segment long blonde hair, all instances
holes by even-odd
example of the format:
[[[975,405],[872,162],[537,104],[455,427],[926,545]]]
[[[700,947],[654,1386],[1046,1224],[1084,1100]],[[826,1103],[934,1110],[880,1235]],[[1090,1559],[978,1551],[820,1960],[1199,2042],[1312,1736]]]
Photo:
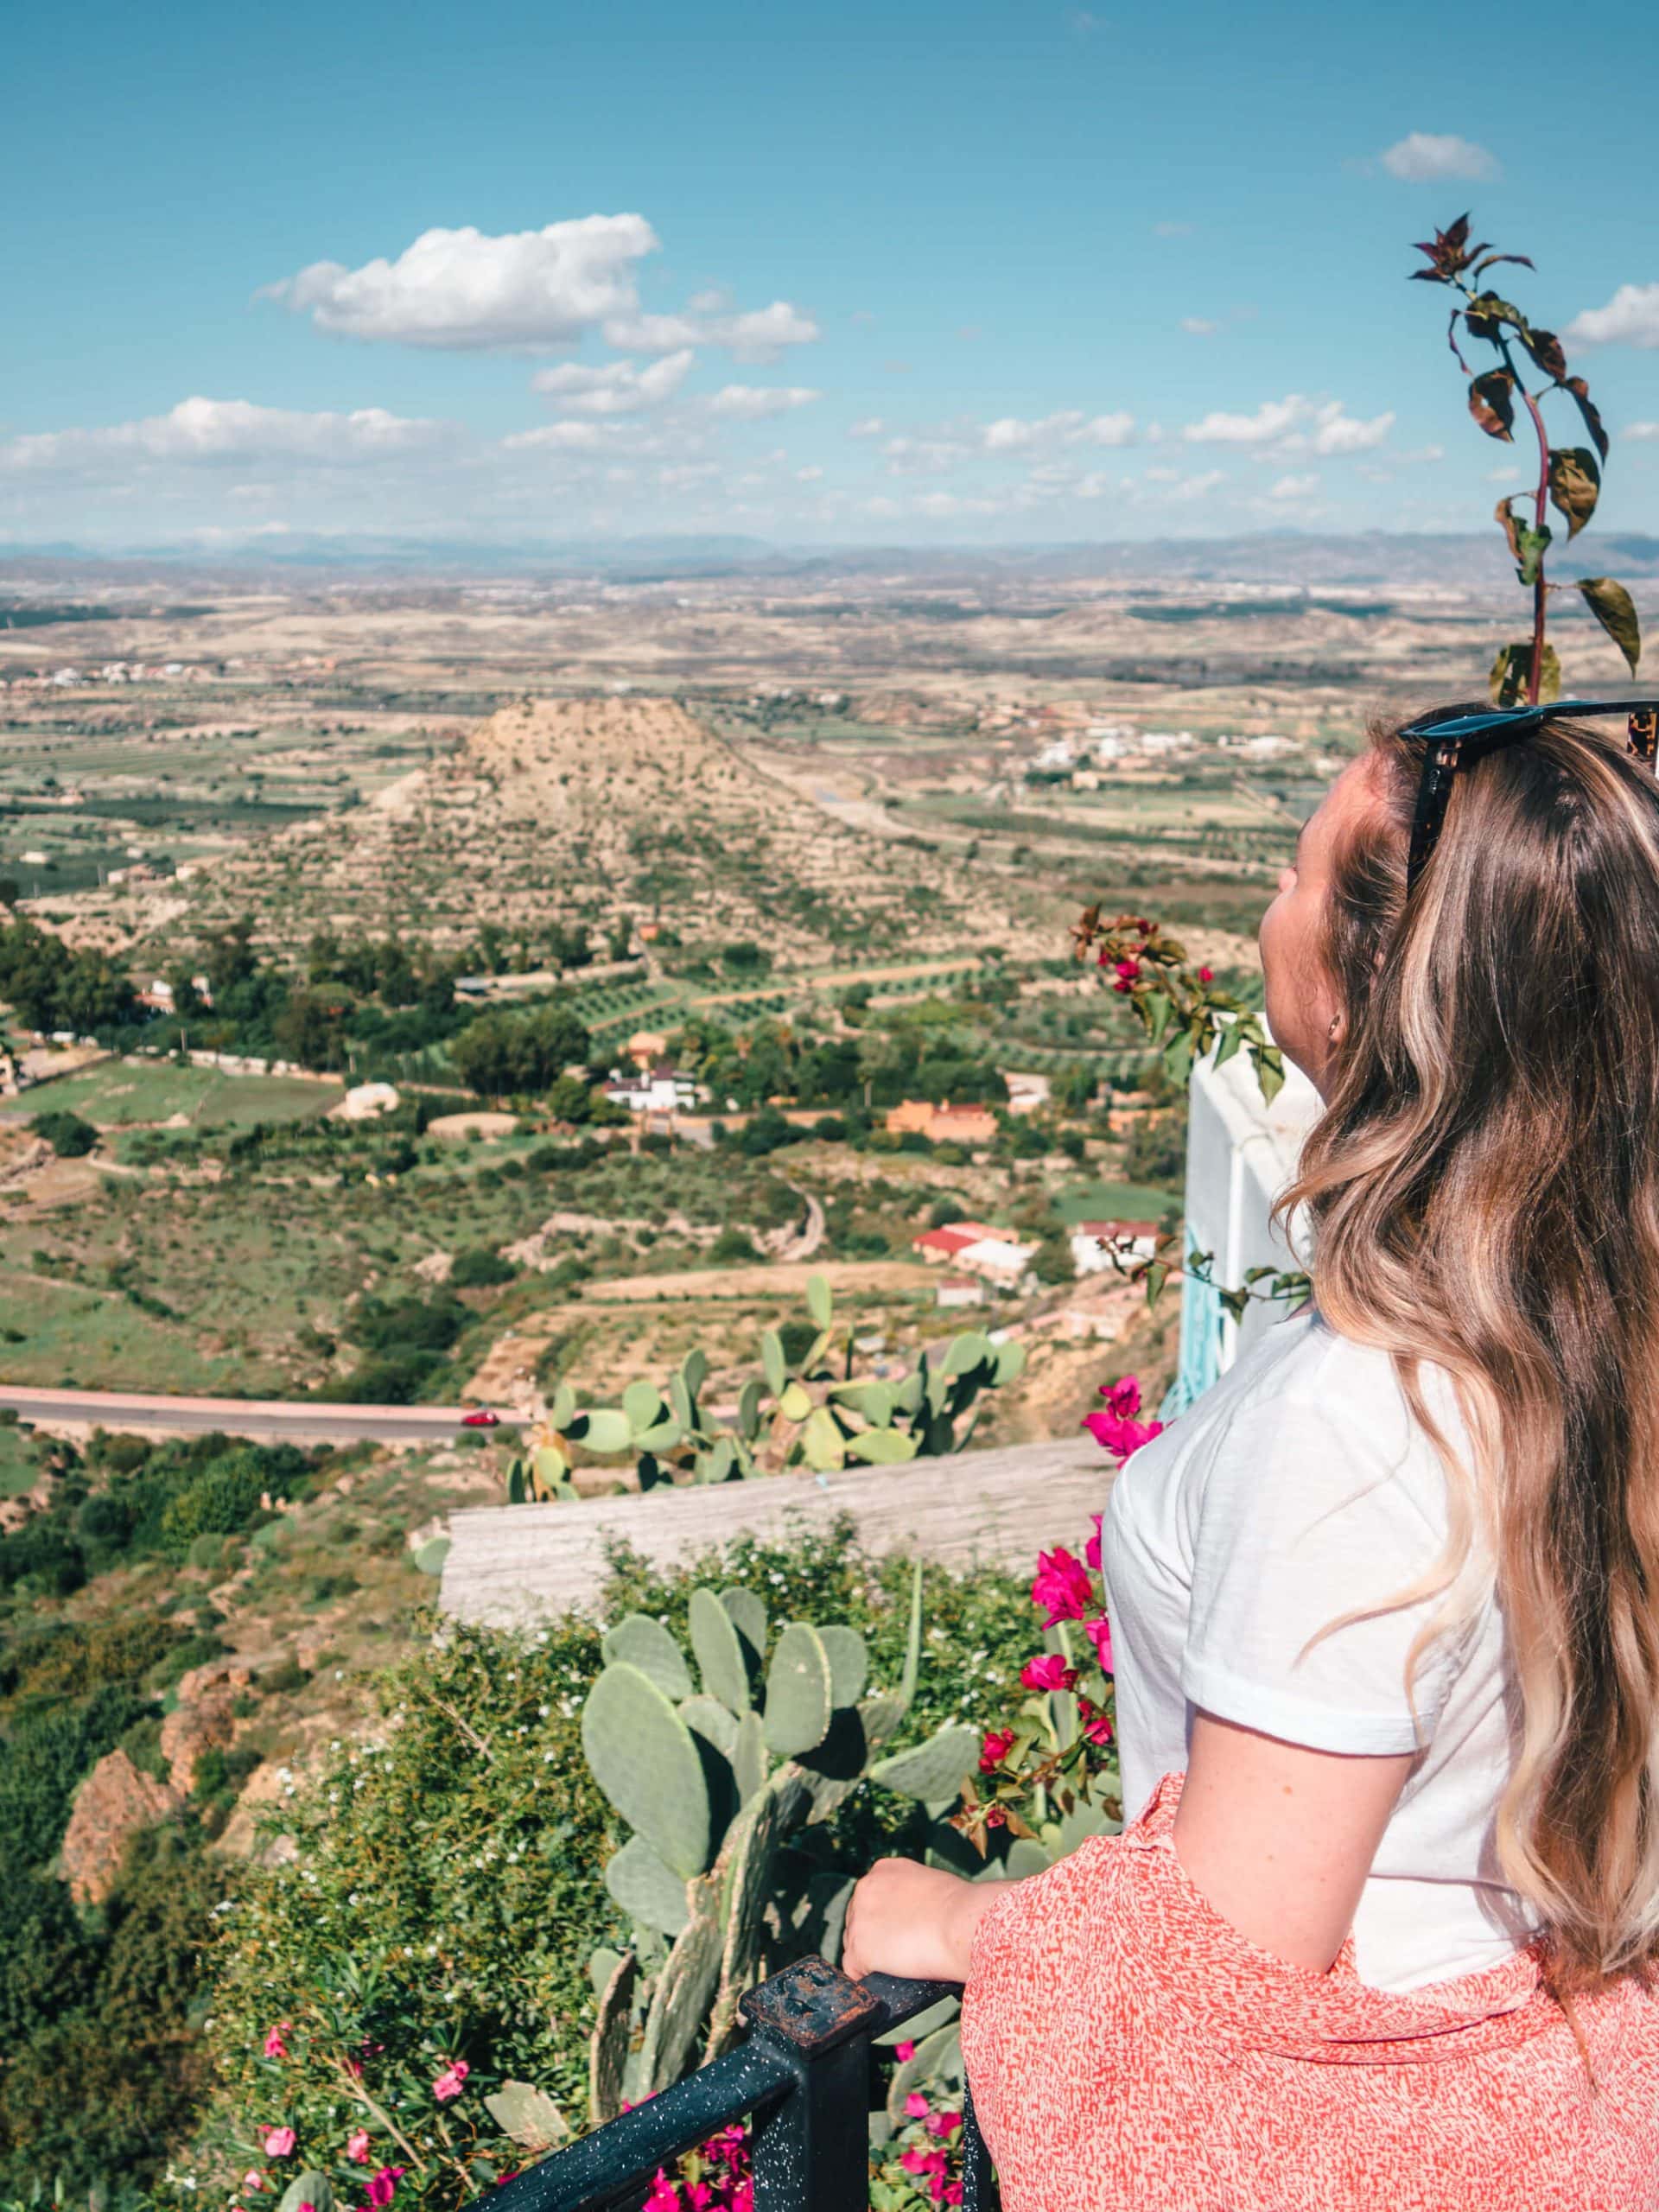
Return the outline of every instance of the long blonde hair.
[[[1451,1537],[1435,1577],[1444,1630],[1495,1577],[1519,1699],[1517,1757],[1496,1821],[1499,1869],[1548,1929],[1553,1985],[1567,1996],[1659,1960],[1659,796],[1651,772],[1600,733],[1557,720],[1458,776],[1438,848],[1407,904],[1404,862],[1423,743],[1381,725],[1371,731],[1373,804],[1335,855],[1325,957],[1348,1017],[1322,1113],[1282,1206],[1308,1208],[1318,1306],[1336,1332],[1389,1351],[1408,1401],[1447,1463]],[[1472,1464],[1465,1465],[1431,1415],[1421,1370],[1446,1370],[1455,1389]]]

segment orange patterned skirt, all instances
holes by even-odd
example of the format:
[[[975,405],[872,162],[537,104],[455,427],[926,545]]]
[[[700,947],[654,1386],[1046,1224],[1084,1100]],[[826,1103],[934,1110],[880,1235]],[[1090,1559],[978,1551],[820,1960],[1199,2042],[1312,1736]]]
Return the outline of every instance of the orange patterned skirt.
[[[1354,1971],[1351,1941],[1322,1976],[1279,1961],[1250,1943],[1209,1905],[1179,1866],[1171,1836],[1182,1777],[1166,1776],[1141,1818],[1119,1838],[1093,1840],[1046,1872],[1006,1891],[980,1923],[963,2007],[963,2045],[976,2111],[1001,2179],[1005,2212],[1659,2212],[1659,1993],[1627,1980],[1573,2005],[1585,2050],[1544,1986],[1536,1945],[1478,1974],[1398,1994],[1366,1986]]]

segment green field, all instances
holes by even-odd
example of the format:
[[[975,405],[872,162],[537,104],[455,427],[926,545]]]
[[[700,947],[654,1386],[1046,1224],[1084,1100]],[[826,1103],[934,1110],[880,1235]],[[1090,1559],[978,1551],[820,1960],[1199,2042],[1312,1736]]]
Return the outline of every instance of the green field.
[[[1160,1221],[1168,1211],[1179,1208],[1179,1196],[1148,1185],[1098,1181],[1073,1185],[1057,1193],[1053,1203],[1068,1226],[1086,1220],[1137,1219]]]
[[[296,1077],[229,1075],[217,1070],[176,1066],[169,1063],[118,1060],[103,1064],[84,1073],[41,1084],[0,1109],[0,1121],[16,1122],[46,1112],[70,1111],[105,1129],[164,1122],[182,1113],[198,1130],[301,1121],[327,1112],[343,1096],[343,1085]]]

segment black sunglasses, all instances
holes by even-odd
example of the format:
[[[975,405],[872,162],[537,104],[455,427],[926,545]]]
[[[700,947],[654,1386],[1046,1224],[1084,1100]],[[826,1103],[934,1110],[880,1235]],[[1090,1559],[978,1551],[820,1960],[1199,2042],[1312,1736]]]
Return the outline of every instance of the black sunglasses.
[[[1619,714],[1628,716],[1628,747],[1632,755],[1654,767],[1659,750],[1659,700],[1626,701],[1567,700],[1542,705],[1471,712],[1452,716],[1427,716],[1403,726],[1400,734],[1426,740],[1426,748],[1414,810],[1408,866],[1407,893],[1408,897],[1439,839],[1454,776],[1461,769],[1530,734],[1548,721]]]

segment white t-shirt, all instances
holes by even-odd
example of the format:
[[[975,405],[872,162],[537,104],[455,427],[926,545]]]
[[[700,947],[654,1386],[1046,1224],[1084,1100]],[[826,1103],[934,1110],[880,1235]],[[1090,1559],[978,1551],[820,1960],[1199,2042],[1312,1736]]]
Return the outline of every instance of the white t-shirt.
[[[1311,1310],[1273,1327],[1192,1409],[1128,1460],[1115,1482],[1103,1523],[1103,1559],[1112,1633],[1124,1811],[1133,1819],[1163,1772],[1185,1767],[1194,1707],[1287,1741],[1343,1754],[1421,1753],[1388,1825],[1355,1916],[1356,1962],[1363,1980],[1397,1991],[1486,1967],[1510,1954],[1529,1932],[1518,1900],[1497,1878],[1493,1821],[1513,1752],[1502,1616],[1491,1597],[1456,1640],[1440,1639],[1421,1656],[1412,1701],[1406,1685],[1407,1653],[1440,1599],[1370,1613],[1302,1649],[1328,1623],[1357,1608],[1381,1605],[1437,1562],[1446,1536],[1446,1476],[1432,1442],[1413,1420],[1386,1353],[1340,1338]],[[1463,1435],[1447,1378],[1438,1371],[1424,1376],[1429,1406],[1455,1446]]]

